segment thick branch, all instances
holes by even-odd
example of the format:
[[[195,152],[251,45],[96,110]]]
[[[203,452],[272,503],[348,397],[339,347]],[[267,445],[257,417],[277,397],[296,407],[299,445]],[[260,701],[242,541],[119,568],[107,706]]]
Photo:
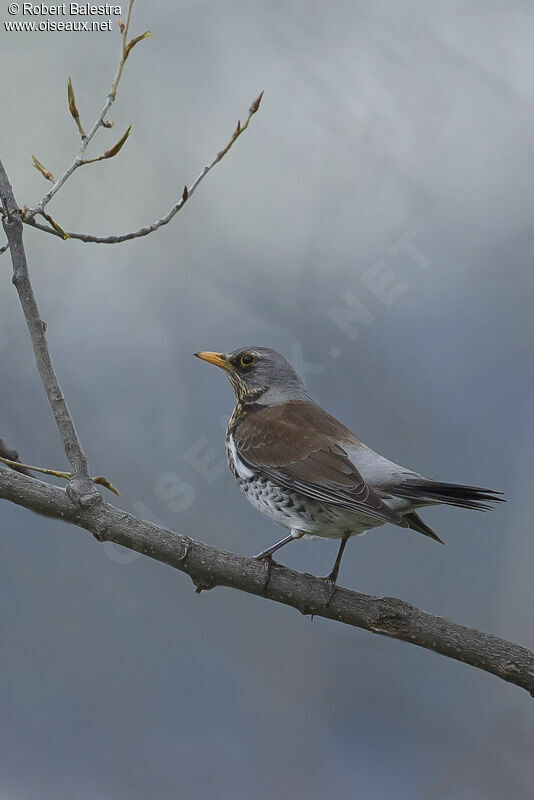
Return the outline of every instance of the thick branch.
[[[3,226],[9,243],[13,268],[13,283],[17,290],[30,334],[38,369],[63,442],[66,455],[72,467],[73,478],[78,484],[76,489],[87,503],[99,502],[100,496],[89,478],[86,458],[81,446],[74,424],[52,364],[45,333],[46,325],[41,319],[29,276],[22,236],[23,228],[22,219],[3,165],[0,160],[0,201],[4,207]]]
[[[534,696],[534,653],[525,648],[494,636],[424,612],[403,601],[392,598],[377,598],[338,587],[330,602],[331,587],[323,580],[274,564],[269,582],[266,586],[266,566],[258,561],[222,551],[136,517],[106,503],[87,509],[73,503],[65,490],[0,467],[0,497],[37,512],[72,523],[89,531],[100,541],[111,541],[157,560],[188,574],[201,589],[210,589],[218,585],[234,588],[296,608],[303,614],[320,616],[408,642],[474,666],[527,690]]]

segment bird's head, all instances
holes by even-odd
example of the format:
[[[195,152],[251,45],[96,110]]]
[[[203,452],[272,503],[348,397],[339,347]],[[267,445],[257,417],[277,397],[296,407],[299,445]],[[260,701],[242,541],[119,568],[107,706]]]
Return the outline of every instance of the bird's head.
[[[238,349],[228,353],[205,351],[194,353],[197,357],[223,369],[231,383],[238,401],[244,403],[257,402],[266,405],[274,405],[292,400],[308,398],[308,393],[304,384],[287,360],[281,354],[269,348],[259,347],[249,347]]]

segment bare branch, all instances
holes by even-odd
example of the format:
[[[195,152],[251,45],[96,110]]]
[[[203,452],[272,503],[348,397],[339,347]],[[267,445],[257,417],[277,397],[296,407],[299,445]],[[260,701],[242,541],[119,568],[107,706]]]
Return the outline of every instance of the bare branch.
[[[133,47],[139,42],[152,35],[148,30],[128,42],[128,35],[134,0],[129,0],[126,24],[119,20],[119,27],[121,34],[121,55],[113,83],[102,111],[88,134],[84,132],[80,119],[71,79],[69,76],[67,92],[69,109],[76,123],[82,139],[80,148],[74,160],[60,178],[56,181],[50,172],[33,156],[34,166],[54,185],[35,208],[25,208],[22,215],[22,221],[26,224],[52,235],[65,239],[71,238],[86,242],[114,244],[149,235],[170,222],[182,208],[204,178],[215,165],[225,156],[242,133],[247,129],[253,115],[258,111],[264,91],[251,103],[246,121],[242,126],[239,120],[229,141],[200,173],[190,186],[186,185],[180,198],[164,216],[150,224],[130,233],[106,236],[98,236],[75,232],[66,232],[43,210],[78,167],[114,157],[120,151],[130,133],[131,124],[117,143],[101,155],[93,158],[84,158],[87,147],[100,127],[110,128],[114,124],[106,120],[106,115],[115,99],[125,63]],[[35,219],[39,214],[49,222],[48,227]],[[8,248],[4,247],[0,251],[0,255]]]
[[[0,497],[36,512],[67,521],[89,531],[100,541],[110,541],[141,553],[188,574],[199,589],[211,589],[217,586],[230,587],[293,607],[305,615],[319,616],[407,642],[452,658],[488,672],[529,692],[534,696],[534,653],[523,647],[497,637],[424,612],[401,600],[387,597],[377,598],[338,587],[332,597],[331,584],[322,579],[293,571],[275,563],[268,581],[265,563],[222,551],[134,516],[107,503],[85,509],[73,503],[66,491],[32,478],[0,468]]]
[[[70,413],[52,364],[46,337],[46,325],[41,319],[31,283],[22,238],[23,229],[22,214],[17,205],[5,170],[0,160],[0,201],[4,207],[3,226],[9,243],[13,268],[13,282],[17,290],[31,338],[37,365],[51,408],[63,441],[65,453],[72,467],[73,483],[71,489],[78,498],[80,503],[90,504],[100,502],[102,498],[89,477],[86,457],[83,451]]]
[[[86,242],[110,244],[114,244],[149,235],[170,222],[173,218],[183,207],[202,181],[215,165],[219,163],[229,151],[235,142],[248,127],[252,116],[259,110],[263,92],[251,104],[246,121],[243,125],[238,121],[236,128],[227,144],[220,150],[212,161],[206,166],[202,170],[190,186],[185,186],[179,201],[173,205],[166,215],[149,225],[130,233],[106,236],[98,236],[75,232],[67,232],[67,238],[76,239]],[[62,234],[52,227],[46,226],[36,221],[29,211],[23,216],[23,220],[26,224],[50,234],[64,238]],[[100,157],[92,160],[97,161],[110,156],[105,154]]]
[[[116,97],[117,90],[126,60],[133,44],[127,41],[128,34],[134,0],[129,0],[127,19],[126,23],[121,28],[121,53],[115,76],[110,90],[99,116],[91,128],[88,134],[85,134],[79,121],[79,117],[74,114],[76,107],[71,83],[69,78],[68,98],[70,111],[77,123],[82,138],[82,142],[79,150],[73,161],[60,178],[55,181],[51,189],[34,208],[28,210],[25,215],[26,223],[42,212],[53,197],[77,169],[92,160],[84,161],[84,155],[89,144],[98,130],[102,127],[111,127],[110,123],[105,118]],[[134,43],[147,36],[149,32],[145,32],[142,36],[137,38]]]

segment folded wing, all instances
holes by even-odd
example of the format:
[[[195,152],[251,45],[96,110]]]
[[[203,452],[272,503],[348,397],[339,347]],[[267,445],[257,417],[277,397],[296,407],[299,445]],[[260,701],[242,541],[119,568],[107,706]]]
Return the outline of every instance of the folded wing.
[[[233,440],[240,458],[249,469],[260,472],[275,483],[287,489],[292,489],[309,498],[328,503],[382,522],[389,522],[402,527],[408,527],[408,522],[398,513],[390,508],[365,480],[349,457],[341,442],[348,434],[354,438],[344,426],[317,406],[297,401],[277,406],[265,407],[250,412],[239,419],[232,431]]]

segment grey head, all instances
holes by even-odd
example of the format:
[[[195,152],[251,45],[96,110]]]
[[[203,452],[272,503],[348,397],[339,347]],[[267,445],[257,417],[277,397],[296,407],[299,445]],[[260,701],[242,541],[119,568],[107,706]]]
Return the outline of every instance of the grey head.
[[[307,390],[303,382],[286,359],[274,349],[252,346],[238,349],[228,353],[221,353],[209,351],[204,351],[194,354],[198,357],[223,369],[231,383],[238,401],[244,403],[256,402],[265,405],[275,405],[292,400],[310,399]]]

